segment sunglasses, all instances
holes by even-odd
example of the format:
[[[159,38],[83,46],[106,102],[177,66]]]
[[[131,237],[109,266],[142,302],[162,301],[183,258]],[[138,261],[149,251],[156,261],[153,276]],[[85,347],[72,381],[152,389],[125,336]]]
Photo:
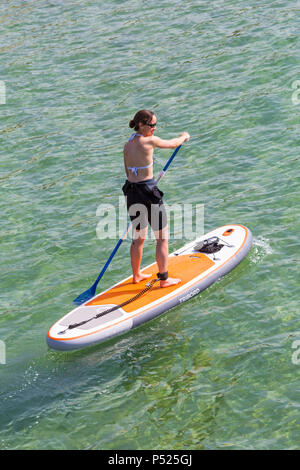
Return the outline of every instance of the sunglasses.
[[[158,124],[156,123],[152,124],[146,124],[151,128],[153,128]]]

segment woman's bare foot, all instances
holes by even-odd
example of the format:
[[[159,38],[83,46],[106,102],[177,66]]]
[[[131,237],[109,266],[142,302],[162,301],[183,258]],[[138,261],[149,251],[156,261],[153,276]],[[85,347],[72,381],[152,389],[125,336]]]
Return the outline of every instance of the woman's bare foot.
[[[160,287],[163,288],[175,285],[181,282],[181,279],[177,279],[168,277],[166,280],[161,280],[160,283]]]
[[[147,279],[152,276],[151,274],[147,274],[139,273],[138,275],[134,276],[133,277],[133,284],[138,283],[146,279]]]

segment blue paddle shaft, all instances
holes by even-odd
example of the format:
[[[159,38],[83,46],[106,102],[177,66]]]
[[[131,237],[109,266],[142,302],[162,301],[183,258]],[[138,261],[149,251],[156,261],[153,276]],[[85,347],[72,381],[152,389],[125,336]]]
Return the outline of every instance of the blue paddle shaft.
[[[96,281],[98,283],[102,277],[109,265],[113,258],[130,229],[132,222],[130,222],[125,232],[122,237],[118,242],[114,249],[109,258],[105,264]]]
[[[172,162],[182,145],[181,145],[177,147],[173,153],[163,169],[164,173],[166,172]]]

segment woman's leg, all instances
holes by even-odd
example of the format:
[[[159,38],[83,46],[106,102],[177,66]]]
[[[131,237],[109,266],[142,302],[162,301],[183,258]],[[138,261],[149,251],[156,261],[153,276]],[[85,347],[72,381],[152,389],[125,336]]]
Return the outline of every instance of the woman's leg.
[[[168,227],[167,225],[161,230],[154,232],[156,237],[156,261],[158,266],[158,270],[160,274],[166,273],[168,270],[168,257],[169,253],[168,246]],[[160,287],[168,287],[177,284],[181,282],[181,280],[176,278],[167,277],[165,280],[160,280]]]
[[[140,267],[142,259],[143,249],[144,244],[147,233],[147,227],[140,230],[134,230],[134,234],[130,249],[131,263],[133,275],[133,283],[137,283],[152,276],[150,274],[144,274],[140,272]]]

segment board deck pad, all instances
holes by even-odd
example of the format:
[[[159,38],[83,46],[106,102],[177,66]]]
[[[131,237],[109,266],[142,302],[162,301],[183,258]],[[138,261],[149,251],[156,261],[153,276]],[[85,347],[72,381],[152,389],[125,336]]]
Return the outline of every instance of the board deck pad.
[[[169,257],[169,261],[168,265],[170,277],[180,278],[182,283],[165,288],[160,288],[158,283],[148,292],[143,296],[123,307],[123,311],[131,312],[164,296],[178,289],[198,275],[202,273],[215,264],[204,254],[200,253],[194,254]],[[146,274],[152,274],[151,278],[149,278],[137,284],[132,284],[132,277],[105,292],[86,304],[87,306],[102,305],[111,303],[118,305],[130,298],[134,296],[145,288],[147,283],[152,279],[156,279],[157,267],[156,263],[146,269],[141,271]]]
[[[112,321],[118,319],[125,314],[119,309],[116,310],[96,319],[90,321],[83,325],[76,327],[83,330],[90,330],[96,327]],[[77,310],[72,312],[74,313],[60,322],[60,325],[67,326],[74,323],[80,322],[83,320],[82,313],[80,309]],[[85,308],[84,313],[86,318],[91,318],[102,311],[104,311],[115,305],[105,305],[102,309],[98,308],[96,310],[93,308]]]
[[[123,333],[189,300],[228,273],[244,259],[252,246],[252,235],[249,229],[241,225],[235,224],[229,224],[218,228],[188,243],[169,255],[168,264],[169,277],[181,279],[181,283],[161,289],[159,281],[155,283],[152,287],[136,299],[133,298],[145,289],[150,281],[157,277],[157,263],[145,267],[142,272],[152,276],[136,284],[132,283],[132,275],[95,296],[60,319],[49,329],[47,336],[47,343],[51,348],[59,350],[69,350],[87,347]],[[197,244],[211,237],[218,237],[219,243],[223,245],[220,250],[215,253],[201,253],[195,248]],[[81,325],[76,325],[87,320],[89,320]],[[125,306],[121,304],[130,300]],[[75,327],[68,327],[76,323]],[[116,309],[112,311],[108,311],[112,308]],[[100,314],[108,310],[106,314]]]

